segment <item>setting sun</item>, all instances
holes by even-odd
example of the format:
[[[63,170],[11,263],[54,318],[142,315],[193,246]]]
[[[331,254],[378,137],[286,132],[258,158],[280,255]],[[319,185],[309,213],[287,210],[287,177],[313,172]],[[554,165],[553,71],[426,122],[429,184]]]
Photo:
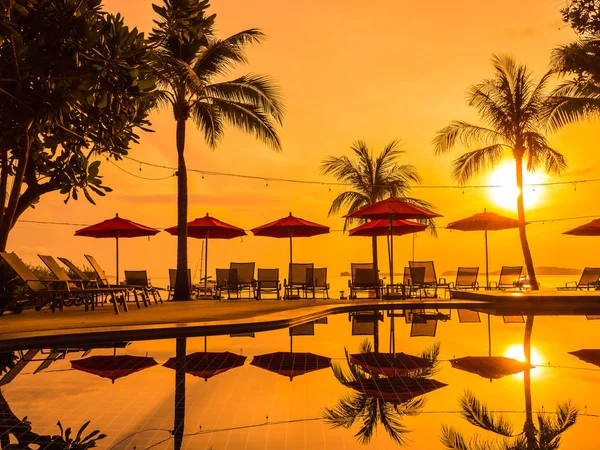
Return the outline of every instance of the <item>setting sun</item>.
[[[522,362],[526,362],[522,344],[515,344],[507,348],[503,355],[503,356],[517,360]],[[542,363],[542,357],[535,347],[531,346],[531,364],[535,366]]]
[[[516,180],[515,165],[514,161],[507,160],[499,164],[491,174],[488,180],[488,184],[503,186],[489,189],[489,195],[492,201],[498,206],[506,210],[516,211],[516,202],[519,191],[516,185]],[[540,186],[531,187],[527,185],[524,189],[524,204],[525,208],[529,208],[537,206],[543,199],[544,187]],[[524,166],[524,185],[546,182],[547,179],[546,174],[541,171],[531,173],[526,171]]]

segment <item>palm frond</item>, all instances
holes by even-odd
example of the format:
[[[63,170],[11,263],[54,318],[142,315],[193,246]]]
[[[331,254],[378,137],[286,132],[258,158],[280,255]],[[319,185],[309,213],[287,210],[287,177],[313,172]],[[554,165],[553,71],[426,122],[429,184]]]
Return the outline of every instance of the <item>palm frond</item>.
[[[501,414],[490,413],[487,407],[476,398],[472,392],[466,391],[461,398],[460,403],[462,411],[462,416],[471,424],[488,431],[507,437],[512,437],[513,435],[512,427],[509,422],[504,419]]]
[[[446,152],[458,145],[461,145],[468,149],[475,147],[473,146],[484,145],[503,144],[506,140],[504,136],[495,130],[470,124],[463,121],[452,121],[448,126],[438,131],[433,140],[434,152],[439,155]]]
[[[565,126],[597,118],[600,113],[600,87],[592,82],[582,82],[575,80],[566,80],[554,90],[545,110],[546,122],[546,126],[550,131],[554,131]]]
[[[350,428],[361,415],[367,400],[367,396],[363,394],[351,394],[341,398],[334,408],[323,408],[323,417],[325,421],[334,427]]]
[[[439,370],[439,358],[440,354],[441,346],[440,342],[437,342],[432,345],[426,349],[420,352],[419,357],[420,357],[426,360],[430,363],[430,367],[429,367],[414,372],[408,375],[419,378],[430,378],[434,376]]]
[[[394,441],[400,445],[407,445],[407,440],[405,436],[410,430],[402,423],[401,417],[393,406],[393,404],[383,401],[378,401],[379,413],[379,419],[385,430]]]
[[[367,396],[364,409],[363,408],[362,425],[355,435],[361,444],[368,444],[370,441],[373,435],[380,417],[378,408],[379,400],[371,397]]]
[[[501,161],[504,151],[504,147],[498,143],[490,146],[468,152],[462,155],[453,162],[453,169],[452,176],[462,185],[466,184],[469,179],[477,173],[485,169],[492,169]]]
[[[215,108],[211,105],[203,102],[198,102],[193,105],[190,114],[195,124],[203,131],[205,140],[213,150],[224,135],[224,118],[219,108]]]
[[[445,446],[446,449],[457,450],[472,450],[467,444],[466,439],[460,433],[454,429],[444,424],[442,427],[442,434],[440,438],[441,443]]]
[[[550,418],[544,413],[538,413],[539,433],[540,447],[549,449],[554,448],[558,448],[563,433],[577,423],[578,409],[572,406],[570,402],[557,405],[555,417]]]
[[[542,165],[547,173],[558,175],[562,174],[567,169],[567,164],[564,155],[553,149],[549,146],[545,137],[539,133],[531,132],[525,133],[526,152],[528,160],[527,163],[527,170],[533,172]]]

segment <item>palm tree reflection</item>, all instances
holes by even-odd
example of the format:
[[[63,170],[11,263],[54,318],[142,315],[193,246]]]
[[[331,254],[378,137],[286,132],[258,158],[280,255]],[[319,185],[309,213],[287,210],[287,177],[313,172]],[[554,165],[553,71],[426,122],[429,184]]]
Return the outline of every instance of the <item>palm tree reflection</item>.
[[[492,441],[481,439],[478,435],[468,439],[451,427],[444,425],[442,429],[441,443],[448,449],[467,450],[557,450],[560,446],[562,434],[576,423],[579,410],[568,402],[557,405],[555,414],[548,414],[541,412],[537,414],[537,427],[534,421],[533,416],[531,389],[531,367],[526,367],[524,373],[525,421],[521,433],[515,433],[511,425],[502,414],[491,412],[485,404],[481,403],[473,393],[469,391],[465,392],[460,400],[461,416],[472,425],[500,436]],[[524,350],[526,362],[530,364],[531,358],[531,338],[534,320],[533,316],[527,317],[524,339]]]
[[[342,397],[334,408],[327,408],[323,410],[324,420],[334,427],[351,428],[356,422],[360,423],[360,428],[355,435],[360,443],[365,444],[369,443],[378,425],[381,424],[392,439],[399,444],[406,445],[405,434],[410,431],[403,423],[404,416],[415,416],[422,410],[425,404],[425,398],[421,396],[402,401],[392,402],[361,392],[353,392]],[[332,368],[335,376],[343,385],[348,386],[357,382],[366,382],[387,379],[383,375],[371,371],[353,363],[347,350],[345,351],[349,372],[344,371],[340,365],[333,363]],[[419,356],[431,362],[431,366],[411,373],[405,377],[420,379],[428,379],[436,373],[440,348],[440,344],[435,344],[429,349],[423,352]],[[364,340],[360,348],[360,353],[368,353],[373,350],[369,340]]]

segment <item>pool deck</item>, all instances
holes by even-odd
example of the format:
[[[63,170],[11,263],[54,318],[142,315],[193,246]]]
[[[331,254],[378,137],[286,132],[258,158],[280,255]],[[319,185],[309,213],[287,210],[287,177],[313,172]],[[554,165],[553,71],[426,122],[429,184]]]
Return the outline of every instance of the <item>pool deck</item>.
[[[221,301],[203,300],[175,302],[171,301],[138,310],[133,302],[129,304],[129,311],[115,315],[112,306],[106,305],[87,312],[80,308],[71,307],[54,313],[45,309],[41,311],[27,310],[18,315],[4,315],[0,317],[0,350],[25,349],[35,347],[48,348],[52,346],[70,346],[123,340],[125,335],[127,339],[159,339],[176,337],[255,332],[292,326],[333,314],[361,310],[372,310],[376,308],[401,308],[405,309],[426,308],[475,307],[472,301],[451,301],[447,299],[434,299],[407,301],[382,301],[365,299],[353,301],[345,300],[322,300],[310,301],[302,300],[282,301],[272,300],[250,301],[241,300]]]

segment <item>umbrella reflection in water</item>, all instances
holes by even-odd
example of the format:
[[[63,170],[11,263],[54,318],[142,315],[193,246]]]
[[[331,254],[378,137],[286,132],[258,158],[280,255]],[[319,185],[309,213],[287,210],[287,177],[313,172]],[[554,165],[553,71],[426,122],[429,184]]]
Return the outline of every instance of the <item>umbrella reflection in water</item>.
[[[113,356],[93,356],[78,360],[71,361],[71,368],[110,379],[113,383],[118,379],[130,375],[134,373],[157,365],[156,361],[150,357],[145,357],[125,355]]]
[[[519,373],[527,369],[535,368],[531,365],[514,359],[501,356],[468,356],[449,360],[452,367],[475,374],[488,379],[498,379],[502,377]]]
[[[196,377],[202,378],[206,381],[213,376],[220,374],[237,367],[243,366],[247,357],[228,352],[197,352],[185,356],[185,372]],[[177,367],[177,357],[172,357],[163,366],[175,370]]]

